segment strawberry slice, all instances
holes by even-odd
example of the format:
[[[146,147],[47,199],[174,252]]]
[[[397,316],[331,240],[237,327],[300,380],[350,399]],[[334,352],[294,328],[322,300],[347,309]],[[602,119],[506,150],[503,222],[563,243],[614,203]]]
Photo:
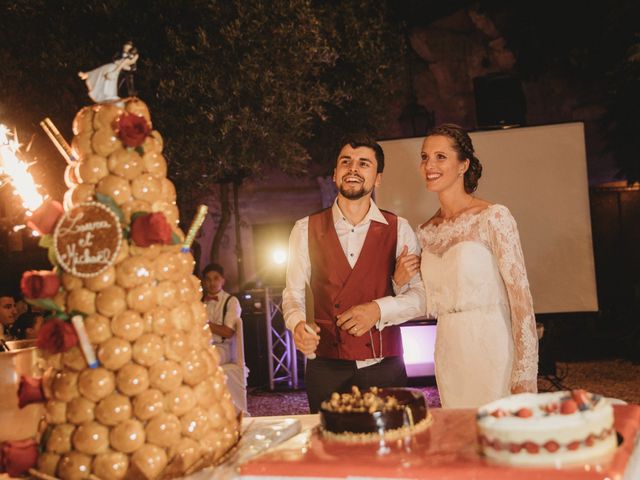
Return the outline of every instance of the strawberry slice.
[[[522,418],[527,418],[533,416],[533,412],[528,408],[521,408],[516,412],[516,416]]]
[[[572,414],[576,412],[578,410],[578,406],[575,400],[571,399],[570,399],[563,401],[560,406],[560,412],[564,415]]]

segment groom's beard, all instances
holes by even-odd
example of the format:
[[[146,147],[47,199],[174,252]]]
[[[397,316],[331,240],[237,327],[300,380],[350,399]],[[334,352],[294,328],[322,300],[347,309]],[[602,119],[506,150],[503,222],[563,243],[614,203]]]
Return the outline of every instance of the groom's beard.
[[[373,188],[365,189],[364,179],[360,185],[358,189],[346,189],[344,179],[339,189],[340,193],[343,197],[348,199],[355,200],[359,199],[371,193]]]

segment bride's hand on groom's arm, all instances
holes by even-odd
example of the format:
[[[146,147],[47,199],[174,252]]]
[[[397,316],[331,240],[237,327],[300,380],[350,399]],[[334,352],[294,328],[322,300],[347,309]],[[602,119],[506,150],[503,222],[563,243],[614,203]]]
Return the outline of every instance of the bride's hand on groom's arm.
[[[408,248],[405,244],[401,253],[397,258],[393,280],[397,287],[401,287],[410,281],[413,276],[419,273],[420,265],[420,256],[408,253]]]

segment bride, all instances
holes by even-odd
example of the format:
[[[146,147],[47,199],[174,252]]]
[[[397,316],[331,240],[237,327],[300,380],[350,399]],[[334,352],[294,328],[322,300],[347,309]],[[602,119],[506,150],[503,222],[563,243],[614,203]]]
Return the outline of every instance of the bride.
[[[505,206],[491,203],[473,196],[483,168],[475,155],[471,139],[464,129],[454,124],[443,124],[428,133],[422,145],[420,171],[428,190],[438,193],[440,208],[433,217],[418,228],[418,237],[422,246],[422,257],[404,254],[398,259],[394,280],[398,286],[404,285],[420,269],[427,293],[427,314],[438,319],[435,351],[435,374],[443,407],[475,407],[514,393],[537,391],[538,346],[533,308],[516,222]]]

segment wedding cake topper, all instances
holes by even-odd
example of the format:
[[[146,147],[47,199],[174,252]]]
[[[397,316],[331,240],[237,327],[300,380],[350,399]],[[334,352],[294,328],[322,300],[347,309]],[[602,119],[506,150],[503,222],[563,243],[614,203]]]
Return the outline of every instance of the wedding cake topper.
[[[78,72],[80,79],[85,80],[90,98],[97,103],[113,102],[120,100],[118,93],[118,81],[121,71],[126,73],[126,86],[129,96],[135,96],[135,92],[133,82],[133,73],[136,69],[136,63],[139,58],[139,54],[132,41],[127,41],[123,46],[121,53],[115,55],[112,62],[96,68],[88,72]]]

